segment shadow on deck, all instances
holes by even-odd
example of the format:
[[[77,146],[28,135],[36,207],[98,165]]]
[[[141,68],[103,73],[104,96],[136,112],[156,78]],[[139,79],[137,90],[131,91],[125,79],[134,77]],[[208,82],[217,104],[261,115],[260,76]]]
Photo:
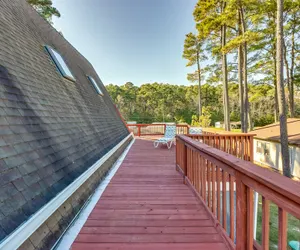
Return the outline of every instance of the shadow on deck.
[[[193,250],[228,249],[221,235],[216,229],[204,205],[183,182],[183,178],[175,169],[175,147],[170,150],[163,146],[157,149],[154,148],[152,142],[148,140],[136,139],[136,140],[119,169],[106,189],[84,225],[72,246],[72,250],[95,249],[119,249],[128,250],[143,249],[147,250],[154,249],[168,249],[172,250],[185,249]]]

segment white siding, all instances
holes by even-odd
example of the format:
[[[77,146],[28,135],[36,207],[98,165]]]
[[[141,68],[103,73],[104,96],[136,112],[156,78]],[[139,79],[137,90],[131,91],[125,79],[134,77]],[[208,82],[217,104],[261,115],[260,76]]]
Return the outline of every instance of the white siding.
[[[280,143],[255,139],[254,140],[254,161],[277,169],[282,170],[281,150]],[[295,146],[290,145],[289,148],[292,174],[295,176],[300,178],[300,148]],[[265,154],[258,153],[257,144],[257,142],[261,142],[264,143],[266,142],[270,144],[270,149],[269,156],[263,155]]]

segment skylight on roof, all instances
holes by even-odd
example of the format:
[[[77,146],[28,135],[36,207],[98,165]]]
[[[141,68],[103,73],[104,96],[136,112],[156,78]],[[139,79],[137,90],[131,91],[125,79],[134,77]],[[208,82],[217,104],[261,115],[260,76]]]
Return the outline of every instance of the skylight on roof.
[[[95,89],[98,94],[103,95],[103,94],[97,83],[93,77],[89,76],[87,76],[90,82],[91,82]]]
[[[62,56],[55,50],[49,46],[45,46],[46,49],[49,54],[57,67],[59,71],[62,75],[62,76],[71,80],[75,80],[75,78],[72,74],[69,68],[65,62]]]

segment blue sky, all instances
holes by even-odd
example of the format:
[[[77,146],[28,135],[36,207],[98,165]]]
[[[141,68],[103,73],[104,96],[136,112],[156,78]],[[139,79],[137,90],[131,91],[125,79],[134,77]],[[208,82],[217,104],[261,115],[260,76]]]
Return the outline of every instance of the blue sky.
[[[120,85],[130,81],[137,85],[150,82],[159,82],[186,85],[190,84],[186,79],[186,74],[194,69],[184,67],[187,61],[182,58],[182,53],[185,34],[196,29],[192,13],[197,0],[75,0],[53,0],[53,5],[61,11],[62,18],[53,18],[54,26],[57,30],[62,31],[64,35],[93,65],[104,84],[114,83]]]

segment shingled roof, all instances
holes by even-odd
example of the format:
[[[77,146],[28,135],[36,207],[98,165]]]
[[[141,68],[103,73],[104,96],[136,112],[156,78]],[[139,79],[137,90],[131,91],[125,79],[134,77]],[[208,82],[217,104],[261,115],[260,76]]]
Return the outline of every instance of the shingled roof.
[[[256,134],[256,138],[278,142],[280,142],[280,125],[278,122],[256,129],[250,133]],[[292,118],[287,119],[288,137],[289,144],[300,146],[300,119]]]
[[[36,13],[24,0],[15,1],[7,0],[0,0],[0,7],[0,123],[0,240],[4,238],[32,215],[119,142],[128,135],[128,131],[122,122],[106,90],[97,74],[90,63],[59,33]],[[45,44],[53,47],[63,56],[77,81],[71,81],[61,76],[49,55],[44,48]],[[98,95],[86,76],[91,76],[96,80],[104,95]]]

